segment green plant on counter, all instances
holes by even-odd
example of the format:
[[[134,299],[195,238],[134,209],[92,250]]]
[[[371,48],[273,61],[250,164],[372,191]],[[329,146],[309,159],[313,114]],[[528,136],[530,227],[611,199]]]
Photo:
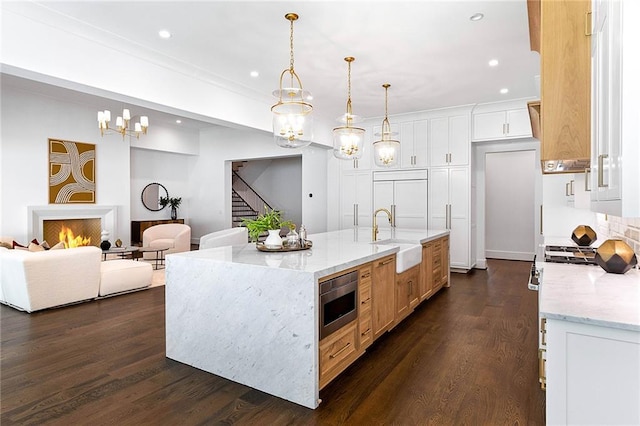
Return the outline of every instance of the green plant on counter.
[[[278,230],[285,226],[291,229],[295,229],[294,223],[288,220],[282,220],[282,212],[274,209],[270,209],[265,205],[265,213],[260,215],[255,219],[244,218],[241,224],[247,228],[251,241],[257,242],[260,235],[265,232],[271,230]]]
[[[173,208],[177,208],[180,206],[181,202],[181,197],[175,198],[164,197],[160,197],[160,206],[163,208],[169,205]]]

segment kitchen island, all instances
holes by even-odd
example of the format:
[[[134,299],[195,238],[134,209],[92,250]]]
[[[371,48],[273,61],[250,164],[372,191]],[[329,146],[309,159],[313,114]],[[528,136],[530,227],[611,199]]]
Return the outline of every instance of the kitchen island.
[[[372,245],[371,228],[361,228],[309,235],[314,247],[310,250],[282,253],[266,253],[257,250],[254,244],[216,248],[168,255],[166,261],[166,353],[167,357],[310,408],[316,408],[319,403],[319,342],[319,284],[322,279],[379,259],[393,257],[399,250],[399,246],[381,241]],[[448,231],[384,229],[379,232],[378,240],[402,240],[423,244],[448,235]]]
[[[547,382],[547,424],[640,424],[640,270],[634,268],[623,275],[608,273],[598,266],[540,263],[543,268],[539,299],[539,307],[541,319],[541,378]]]

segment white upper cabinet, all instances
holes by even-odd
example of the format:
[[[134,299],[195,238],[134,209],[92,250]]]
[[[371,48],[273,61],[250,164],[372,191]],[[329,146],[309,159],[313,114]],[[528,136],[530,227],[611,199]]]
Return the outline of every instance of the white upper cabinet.
[[[483,141],[531,137],[532,133],[530,120],[528,110],[526,105],[526,101],[511,101],[502,103],[484,104],[476,106],[473,113],[473,130],[472,141]]]
[[[400,128],[401,163],[401,168],[408,168],[423,167],[427,166],[427,120],[419,120],[401,123]]]
[[[591,169],[587,170],[591,194],[591,210],[622,217],[640,217],[640,127],[637,123],[640,119],[640,64],[637,51],[640,38],[640,28],[633,19],[640,14],[640,3],[636,0],[611,1],[595,0],[592,6],[593,15],[592,56],[592,121],[591,130],[592,148]]]
[[[470,124],[471,118],[469,110],[462,112],[459,110],[443,116],[434,117],[429,119],[429,154],[430,164],[432,167],[443,166],[456,166],[469,164],[470,141]]]

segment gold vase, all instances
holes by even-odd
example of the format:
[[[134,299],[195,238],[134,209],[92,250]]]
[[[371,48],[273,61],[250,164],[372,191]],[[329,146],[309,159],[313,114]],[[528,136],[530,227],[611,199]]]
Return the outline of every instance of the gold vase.
[[[608,239],[596,250],[595,260],[597,264],[603,268],[606,272],[620,274],[624,274],[632,268],[638,263],[636,255],[630,246],[623,241],[618,239]]]
[[[596,233],[590,226],[586,225],[580,225],[576,227],[572,233],[571,238],[578,246],[589,246],[596,241],[597,237]]]

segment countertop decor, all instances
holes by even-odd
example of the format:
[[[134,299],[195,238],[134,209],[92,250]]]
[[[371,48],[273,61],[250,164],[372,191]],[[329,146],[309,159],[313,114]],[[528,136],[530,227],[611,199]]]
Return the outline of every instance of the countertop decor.
[[[614,239],[610,239],[602,243],[596,252],[595,261],[600,266],[606,271],[611,273],[622,274],[626,273],[632,268],[637,265],[637,258],[632,248],[622,240]]]
[[[595,231],[591,227],[587,225],[580,225],[576,227],[572,233],[571,238],[578,246],[589,246],[597,240],[597,235]]]

